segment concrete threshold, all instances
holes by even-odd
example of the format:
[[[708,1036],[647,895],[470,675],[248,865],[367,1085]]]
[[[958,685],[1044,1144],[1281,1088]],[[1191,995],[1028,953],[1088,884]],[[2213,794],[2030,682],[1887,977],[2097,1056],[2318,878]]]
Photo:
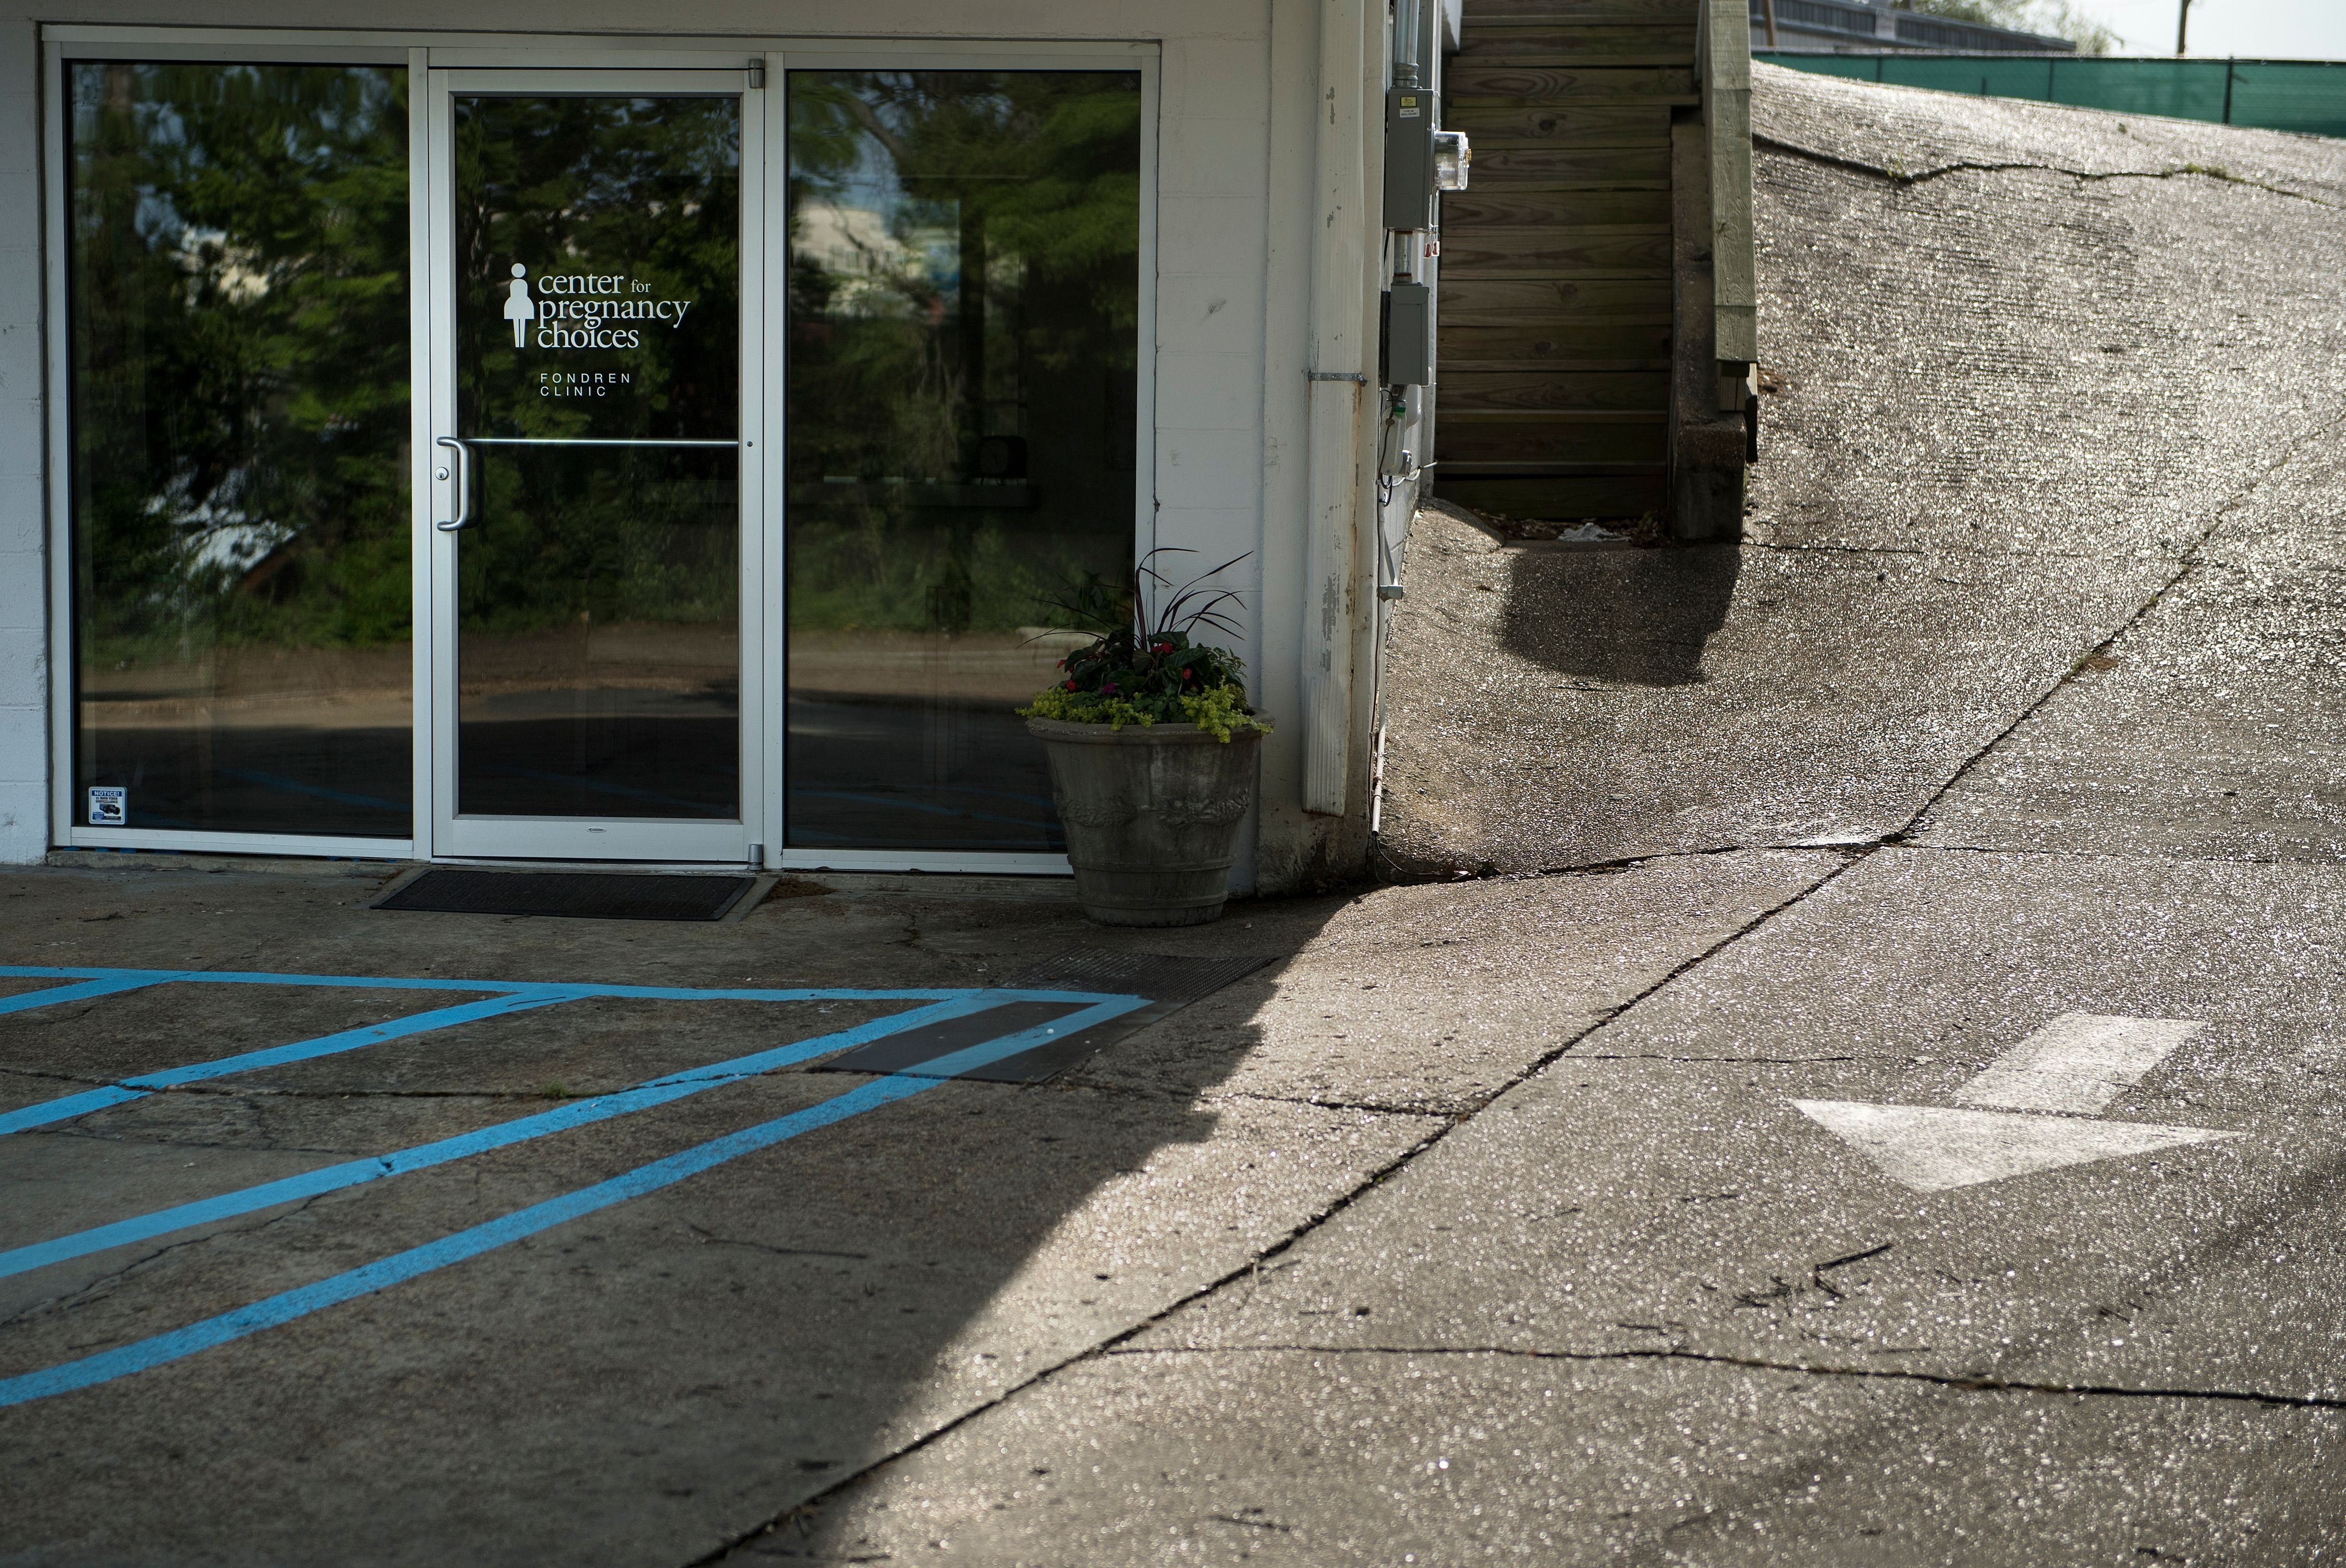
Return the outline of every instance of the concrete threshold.
[[[382,878],[415,867],[418,862],[396,858],[371,859],[178,852],[139,850],[52,849],[41,864],[59,869],[155,871],[235,871],[298,876],[332,876]]]
[[[43,863],[49,868],[95,871],[239,872],[296,876],[386,879],[447,865],[512,871],[599,871],[618,874],[702,874],[739,872],[746,868],[720,865],[662,865],[618,862],[417,861],[409,860],[190,853],[134,850],[58,849],[49,851]],[[775,881],[811,883],[850,896],[903,896],[933,899],[1063,903],[1074,901],[1073,878],[1064,873],[873,872],[790,870],[780,873],[759,873]]]

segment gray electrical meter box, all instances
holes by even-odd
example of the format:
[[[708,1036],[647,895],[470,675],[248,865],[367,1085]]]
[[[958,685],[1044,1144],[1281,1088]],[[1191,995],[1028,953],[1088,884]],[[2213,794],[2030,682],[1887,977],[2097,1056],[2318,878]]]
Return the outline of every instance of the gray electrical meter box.
[[[1435,187],[1434,149],[1437,96],[1428,88],[1399,86],[1388,90],[1385,135],[1385,177],[1383,197],[1383,227],[1390,230],[1420,230],[1433,228],[1433,204]]]
[[[1383,321],[1380,383],[1390,386],[1423,385],[1430,383],[1433,371],[1432,290],[1425,284],[1396,280],[1382,298]]]

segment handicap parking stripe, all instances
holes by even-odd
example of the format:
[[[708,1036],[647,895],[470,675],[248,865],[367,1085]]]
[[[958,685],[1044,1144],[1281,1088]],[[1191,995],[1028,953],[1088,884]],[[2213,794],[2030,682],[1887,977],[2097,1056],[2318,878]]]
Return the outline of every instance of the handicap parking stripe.
[[[839,1032],[658,1079],[471,1133],[325,1167],[0,1253],[0,1278],[103,1250],[471,1156],[645,1109],[739,1080],[860,1045],[903,1031],[1004,1004],[999,998],[984,997],[934,1003]]]
[[[291,1291],[113,1349],[0,1381],[0,1408],[86,1388],[178,1360],[483,1254],[567,1221],[657,1190],[735,1159],[938,1086],[954,1075],[1013,1056],[1148,1005],[1142,996],[1022,990],[897,993],[818,991],[760,993],[678,988],[525,986],[505,983],[502,1002],[539,1006],[587,995],[662,993],[673,1000],[916,1000],[931,1003],[850,1029],[666,1077],[480,1132],[305,1174],[0,1254],[0,1274],[17,1273],[136,1240],[454,1160],[627,1114],[906,1030],[1023,1000],[1085,1003],[1080,1012],[954,1051],[910,1071],[880,1078],[811,1107],[711,1140],[597,1184]],[[461,1009],[441,1009],[427,1028],[446,1027]],[[483,990],[477,983],[435,983],[432,988]]]
[[[106,976],[83,980],[78,983],[0,998],[0,1015],[99,997],[164,983],[170,975],[162,975],[156,978]],[[0,975],[21,978],[27,972],[18,969],[0,969]],[[36,977],[56,977],[54,971],[36,972]]]
[[[303,1041],[141,1075],[0,1115],[0,1136],[77,1117],[164,1089],[234,1074],[326,1056],[478,1020],[585,999],[700,1000],[776,1002],[901,1000],[934,1001],[976,993],[968,989],[882,991],[810,988],[724,990],[696,988],[278,974],[236,972],[57,969],[29,966],[0,966],[0,977],[69,978],[87,975],[83,983],[0,1000],[0,1013],[170,983],[492,992],[487,998]],[[1013,993],[989,993],[1011,1001]]]
[[[332,1055],[469,1022],[539,1008],[573,999],[566,994],[519,993],[496,996],[298,1042],[127,1079],[120,1084],[57,1098],[0,1115],[0,1135],[80,1116],[107,1106],[142,1098],[156,1091],[243,1072]]]

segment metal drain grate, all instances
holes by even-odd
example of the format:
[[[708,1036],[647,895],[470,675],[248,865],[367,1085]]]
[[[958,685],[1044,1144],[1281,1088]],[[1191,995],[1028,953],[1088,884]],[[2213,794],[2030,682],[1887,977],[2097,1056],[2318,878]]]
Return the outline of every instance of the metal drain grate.
[[[1018,1084],[1041,1082],[1086,1059],[1102,1048],[1250,973],[1270,960],[1264,954],[1215,959],[1078,949],[1027,969],[1000,983],[1001,988],[1133,994],[1148,998],[1150,1005],[1014,1056],[953,1075],[966,1079]],[[1082,1003],[1020,1002],[888,1037],[822,1064],[814,1071],[923,1076],[923,1064],[974,1044],[1041,1024],[1083,1010]]]
[[[428,871],[397,887],[372,905],[378,910],[615,920],[714,921],[723,919],[757,884],[759,879],[747,875],[668,875],[586,872],[536,872],[444,869]]]

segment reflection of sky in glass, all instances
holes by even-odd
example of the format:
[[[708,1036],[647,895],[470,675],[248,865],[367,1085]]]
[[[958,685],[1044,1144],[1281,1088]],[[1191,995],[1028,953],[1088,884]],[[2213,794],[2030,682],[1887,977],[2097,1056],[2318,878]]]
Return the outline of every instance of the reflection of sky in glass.
[[[107,76],[115,69],[128,70],[142,78],[156,68],[149,65],[124,63],[119,66],[76,62],[70,67],[75,145],[86,148],[98,141],[99,116],[106,106]],[[184,117],[173,104],[137,101],[135,87],[132,110],[140,145],[151,149],[169,148],[191,168],[201,168],[213,163],[208,148],[189,146]],[[141,190],[132,227],[150,247],[169,246],[186,249],[193,243],[180,233],[187,226],[168,193],[149,188]],[[314,120],[321,134],[311,137],[290,127],[283,135],[283,151],[321,173],[334,172],[334,148],[352,123],[349,117],[321,108]],[[220,78],[248,80],[257,91],[262,83],[259,66],[214,66]],[[371,89],[360,121],[378,116],[390,92]]]
[[[909,194],[891,153],[879,137],[866,131],[855,137],[855,163],[842,174],[812,177],[824,198],[801,197],[794,205],[791,242],[794,252],[847,282],[831,296],[832,313],[871,316],[926,310],[935,298],[957,299],[961,282],[960,218],[957,199]],[[910,130],[927,109],[927,101],[907,76],[875,74],[874,77],[910,102],[864,101],[875,116],[893,129]],[[988,108],[1005,117],[1012,108],[1008,97],[973,96],[960,100],[963,108]],[[957,181],[987,176],[956,175],[944,178]]]

